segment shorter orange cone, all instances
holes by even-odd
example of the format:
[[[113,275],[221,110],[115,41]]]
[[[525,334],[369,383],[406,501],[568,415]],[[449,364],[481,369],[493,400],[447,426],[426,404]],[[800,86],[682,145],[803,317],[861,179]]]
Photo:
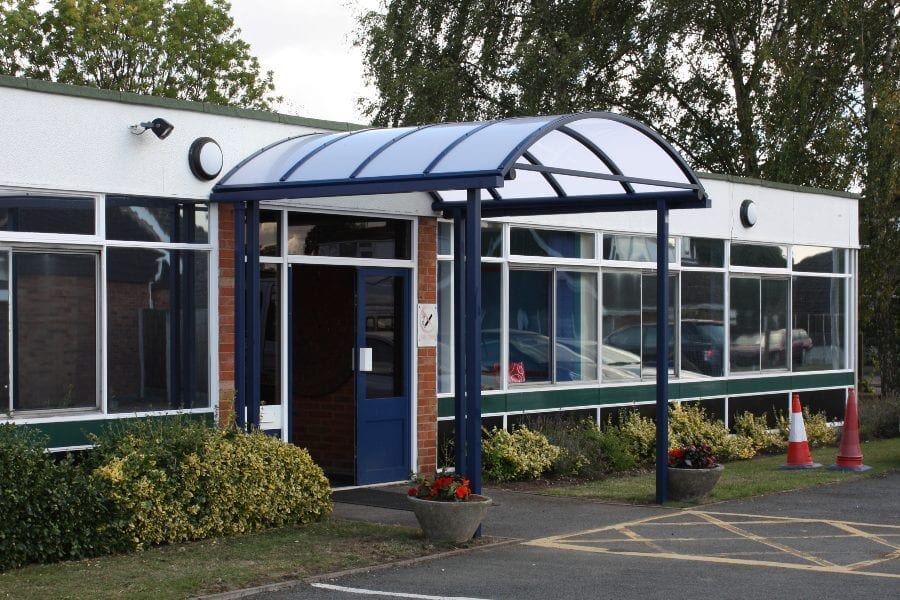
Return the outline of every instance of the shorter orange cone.
[[[866,471],[872,468],[863,464],[863,458],[859,438],[857,401],[854,388],[850,388],[848,395],[844,421],[839,449],[836,463],[828,468],[834,470]]]
[[[818,468],[822,466],[820,463],[813,463],[807,439],[800,402],[799,394],[794,393],[792,400],[792,412],[790,420],[790,428],[787,461],[780,469],[807,469]]]

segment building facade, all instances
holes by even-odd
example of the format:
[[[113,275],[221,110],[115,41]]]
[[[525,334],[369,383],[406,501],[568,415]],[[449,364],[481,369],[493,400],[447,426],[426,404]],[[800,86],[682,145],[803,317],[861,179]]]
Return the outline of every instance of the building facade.
[[[235,338],[236,223],[233,205],[208,202],[215,179],[263,147],[291,136],[355,129],[352,125],[0,77],[0,104],[9,121],[0,132],[6,150],[0,158],[0,308],[7,317],[0,331],[0,402],[5,403],[5,421],[46,431],[55,450],[88,446],[88,435],[113,419],[186,413],[227,422],[235,418],[235,355],[246,351],[247,340]],[[423,192],[376,196],[264,201],[259,212],[259,388],[262,428],[308,449],[337,485],[397,481],[413,470],[434,470],[453,429],[453,225],[432,209],[432,198]],[[701,173],[712,208],[671,213],[669,243],[669,400],[698,403],[728,424],[742,411],[787,413],[793,391],[809,406],[840,420],[847,387],[856,382],[858,202],[853,195]],[[481,383],[485,426],[509,427],[558,412],[605,422],[625,407],[653,411],[656,352],[656,216],[650,211],[487,219],[482,228]],[[163,140],[137,126],[156,118],[175,126]],[[213,139],[213,174],[195,156],[206,139]]]

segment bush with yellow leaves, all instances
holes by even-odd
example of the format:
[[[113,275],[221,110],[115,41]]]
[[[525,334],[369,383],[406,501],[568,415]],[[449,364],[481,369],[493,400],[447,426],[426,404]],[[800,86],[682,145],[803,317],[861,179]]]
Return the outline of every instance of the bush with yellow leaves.
[[[220,429],[209,423],[185,418],[136,420],[116,427],[96,438],[94,473],[107,481],[112,499],[129,517],[127,528],[130,543],[136,548],[253,531],[268,527],[302,523],[319,519],[331,510],[331,496],[327,479],[305,450],[260,433],[247,434],[233,429]]]
[[[495,428],[482,440],[482,449],[483,471],[486,478],[499,482],[523,479],[536,479],[549,470],[560,455],[561,449],[548,441],[547,437],[522,425],[510,433],[504,429]]]

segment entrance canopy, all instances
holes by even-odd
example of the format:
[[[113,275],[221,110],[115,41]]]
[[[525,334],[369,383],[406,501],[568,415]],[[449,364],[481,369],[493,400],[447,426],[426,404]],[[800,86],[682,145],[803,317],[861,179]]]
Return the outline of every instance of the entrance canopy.
[[[482,201],[482,216],[655,209],[657,200],[663,195],[671,208],[706,207],[705,189],[679,154],[655,132],[632,119],[609,113],[593,112],[558,116],[526,117],[480,122],[435,124],[416,127],[373,129],[334,133],[314,133],[286,139],[264,148],[235,167],[213,188],[212,201],[248,201],[422,191],[433,193],[437,210],[450,211],[465,204],[467,189],[484,189],[490,196]]]
[[[669,306],[667,241],[669,209],[709,207],[704,187],[680,155],[653,130],[631,119],[609,113],[591,112],[558,116],[513,118],[476,123],[450,123],[388,129],[365,129],[351,132],[307,134],[280,141],[257,152],[232,169],[213,189],[211,201],[236,202],[235,262],[236,338],[247,342],[235,346],[235,374],[237,422],[252,427],[259,425],[259,201],[416,192],[431,193],[434,209],[454,219],[454,328],[455,448],[457,469],[464,465],[475,493],[481,491],[481,217],[645,210],[657,211],[657,306]],[[668,345],[669,333],[665,319],[657,319],[657,501],[664,502],[667,475]]]

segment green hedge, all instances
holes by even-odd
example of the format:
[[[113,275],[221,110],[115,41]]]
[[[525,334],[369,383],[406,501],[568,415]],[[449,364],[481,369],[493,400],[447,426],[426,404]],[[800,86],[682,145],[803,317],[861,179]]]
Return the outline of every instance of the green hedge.
[[[45,451],[47,440],[32,429],[6,424],[0,426],[0,571],[30,563],[75,559],[154,545],[248,532],[270,527],[304,523],[321,518],[332,510],[330,486],[321,469],[314,464],[307,451],[260,433],[248,434],[193,420],[174,418],[121,421],[93,439],[96,447],[79,462],[68,456],[57,460]]]
[[[48,439],[33,430],[9,424],[0,424],[0,571],[30,563],[76,559],[123,550],[126,546],[124,535],[125,517],[108,495],[105,482],[67,456],[57,460],[45,451]]]

